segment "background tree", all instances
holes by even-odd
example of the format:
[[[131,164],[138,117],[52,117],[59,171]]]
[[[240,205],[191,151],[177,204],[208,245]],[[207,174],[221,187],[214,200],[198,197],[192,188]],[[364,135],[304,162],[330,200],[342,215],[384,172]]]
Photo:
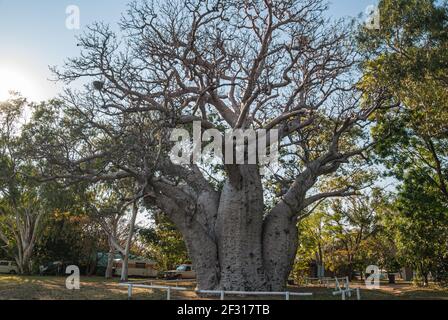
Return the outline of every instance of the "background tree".
[[[30,179],[35,173],[35,169],[29,161],[21,156],[19,150],[21,145],[20,134],[20,127],[23,120],[23,112],[26,105],[26,100],[18,96],[0,105],[0,240],[3,244],[2,248],[10,256],[14,256],[20,273],[30,273],[31,259],[36,243],[41,232],[44,215],[49,212],[46,189]]]
[[[166,215],[162,213],[155,214],[154,224],[148,228],[139,229],[139,240],[143,243],[145,250],[145,254],[148,258],[153,259],[158,263],[159,270],[172,270],[181,264],[186,263],[190,260],[188,256],[187,249],[181,233],[176,228],[174,224],[170,221]]]
[[[448,33],[446,27],[448,20],[448,6],[446,1],[425,0],[421,1],[383,0],[378,3],[381,15],[381,30],[362,30],[359,35],[360,45],[365,54],[363,88],[375,91],[382,87],[389,92],[393,101],[397,103],[397,108],[377,113],[377,124],[372,132],[378,142],[376,149],[379,160],[385,164],[390,174],[402,183],[397,203],[399,213],[392,214],[391,223],[387,228],[401,240],[393,239],[400,245],[399,254],[407,263],[411,263],[426,283],[429,270],[435,273],[434,264],[439,261],[446,251],[446,246],[440,245],[444,226],[442,202],[446,208],[447,200],[448,156],[447,152],[448,134],[448,92],[447,87],[448,71]]]
[[[121,281],[128,281],[128,261],[136,231],[136,225],[138,213],[138,199],[129,197],[136,197],[133,193],[133,187],[129,180],[122,180],[116,183],[100,184],[95,184],[90,192],[87,209],[92,212],[92,218],[100,227],[107,236],[109,247],[109,251],[108,262],[106,270],[106,278],[112,278],[113,266],[113,262],[115,258],[115,253],[119,252],[123,258],[122,267]],[[126,220],[126,216],[130,213],[130,218]]]
[[[416,170],[425,175],[427,181],[437,188],[446,201],[448,197],[447,181],[448,173],[448,147],[448,88],[447,84],[448,76],[448,33],[446,26],[448,19],[448,7],[447,2],[428,0],[417,1],[395,0],[382,0],[379,4],[381,16],[381,30],[363,30],[360,34],[360,46],[365,51],[364,76],[362,87],[375,91],[383,87],[390,93],[392,99],[400,105],[393,110],[377,114],[378,125],[374,128],[374,134],[378,141],[376,149],[379,156],[398,179],[403,179],[407,171]]]
[[[34,249],[42,228],[42,224],[47,208],[41,204],[42,198],[38,197],[33,191],[21,189],[12,191],[15,192],[20,191],[20,196],[15,195],[11,195],[9,187],[7,192],[7,199],[3,198],[0,199],[0,239],[3,243],[2,247],[8,255],[13,256],[18,266],[20,274],[28,274],[31,269],[31,260]]]
[[[61,210],[57,209],[47,217],[47,222],[36,247],[33,259],[38,263],[44,266],[59,261],[65,265],[69,264],[79,266],[82,274],[89,275],[93,275],[97,270],[97,253],[107,250],[107,240],[102,230],[97,227],[85,211],[67,210]],[[61,270],[62,273],[66,270]]]
[[[363,246],[366,242],[377,230],[377,219],[375,209],[375,198],[370,199],[359,197],[352,197],[346,200],[348,201],[338,200],[333,201],[327,221],[329,231],[334,241],[332,245],[329,266],[333,265],[334,271],[339,264],[339,272],[341,272],[341,266],[351,280],[356,269],[362,273],[367,266],[362,259]]]
[[[417,273],[417,281],[421,281],[426,287],[429,283],[429,274],[431,273],[437,281],[437,274],[442,282],[448,275],[444,266],[448,256],[448,210],[438,189],[428,182],[424,173],[420,175],[414,172],[412,175],[407,176],[405,182],[400,191],[396,203],[397,211],[395,216],[391,217],[390,222],[393,226],[395,231],[395,239],[398,249],[398,255],[406,264],[412,266]]]
[[[292,275],[296,282],[300,283],[306,280],[305,278],[310,276],[309,271],[313,262],[316,263],[318,270],[318,277],[324,276],[323,274],[319,274],[319,269],[324,271],[326,264],[326,246],[330,243],[331,239],[330,235],[326,227],[326,215],[321,206],[318,210],[310,216],[301,220],[298,225],[300,242],[297,253]]]
[[[392,257],[387,256],[390,250],[394,251],[390,255],[397,256],[393,249],[385,245],[381,218],[383,214],[385,199],[384,193],[377,188],[368,190],[369,196],[360,194],[343,199],[327,200],[319,205],[311,215],[299,223],[299,235],[301,240],[296,260],[295,271],[302,275],[309,276],[309,269],[313,263],[324,266],[326,270],[340,276],[348,276],[352,278],[357,270],[362,276],[367,266],[376,265],[387,268],[397,268],[396,264],[392,264]]]

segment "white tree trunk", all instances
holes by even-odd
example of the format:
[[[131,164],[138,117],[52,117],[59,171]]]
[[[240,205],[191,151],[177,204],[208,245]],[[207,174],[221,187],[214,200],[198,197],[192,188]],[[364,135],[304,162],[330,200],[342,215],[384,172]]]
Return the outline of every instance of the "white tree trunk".
[[[109,249],[107,266],[105,274],[105,278],[108,279],[112,279],[113,277],[113,266],[115,254],[116,251],[111,239],[111,236],[108,236],[109,240],[108,242],[109,244]]]
[[[20,274],[27,274],[31,272],[31,260],[35,245],[38,239],[41,222],[44,212],[40,211],[36,212],[29,208],[25,208],[22,212],[16,209],[15,220],[14,218],[15,223],[12,222],[5,224],[14,236],[16,245],[15,252],[15,258]],[[4,234],[0,234],[0,237],[6,244],[10,243],[9,239]]]
[[[121,276],[121,281],[124,282],[128,281],[128,270],[129,256],[132,243],[132,241],[134,233],[136,220],[138,212],[138,206],[136,201],[134,201],[132,211],[132,215],[131,220],[129,226],[129,232],[128,237],[126,243],[123,260]]]

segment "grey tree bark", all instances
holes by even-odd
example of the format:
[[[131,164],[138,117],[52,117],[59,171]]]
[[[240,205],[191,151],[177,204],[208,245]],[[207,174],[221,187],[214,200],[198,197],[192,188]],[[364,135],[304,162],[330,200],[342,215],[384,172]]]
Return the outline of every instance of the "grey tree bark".
[[[172,219],[183,235],[198,275],[198,288],[203,289],[214,289],[243,291],[284,290],[297,249],[297,211],[282,202],[267,215],[265,213],[262,184],[257,166],[242,165],[228,168],[229,177],[220,193],[205,191],[201,196],[192,199],[187,192],[164,182],[153,183],[154,189],[151,193],[158,195],[152,199]]]
[[[227,290],[262,290],[266,288],[268,281],[265,271],[263,259],[263,247],[262,238],[264,207],[263,190],[257,166],[239,166],[231,169],[231,174],[224,186],[221,194],[216,225],[217,246],[219,254],[220,276],[220,288]]]
[[[329,152],[311,163],[297,178],[279,202],[270,210],[266,211],[263,193],[262,181],[257,165],[235,165],[225,167],[228,176],[220,192],[215,191],[194,165],[191,169],[163,163],[165,173],[188,177],[185,184],[174,184],[164,179],[155,179],[149,182],[145,199],[148,206],[157,206],[170,217],[183,235],[191,258],[196,268],[198,276],[198,288],[207,290],[263,291],[267,290],[284,291],[297,252],[298,240],[297,222],[306,207],[325,198],[352,194],[351,188],[308,196],[307,193],[320,175],[335,172],[348,155],[333,155]]]

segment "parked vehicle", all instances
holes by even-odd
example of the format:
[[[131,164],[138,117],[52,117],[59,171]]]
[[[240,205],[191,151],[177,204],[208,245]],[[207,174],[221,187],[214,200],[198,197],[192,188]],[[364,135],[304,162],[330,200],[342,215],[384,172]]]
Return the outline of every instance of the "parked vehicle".
[[[196,273],[192,264],[184,264],[179,266],[178,266],[176,270],[172,270],[164,272],[162,276],[166,279],[195,279],[196,277]]]
[[[18,274],[18,268],[15,262],[9,261],[0,261],[0,273],[11,274]]]
[[[39,272],[41,276],[48,275],[58,276],[63,275],[65,270],[63,261],[56,261],[43,265],[42,264],[39,268]]]

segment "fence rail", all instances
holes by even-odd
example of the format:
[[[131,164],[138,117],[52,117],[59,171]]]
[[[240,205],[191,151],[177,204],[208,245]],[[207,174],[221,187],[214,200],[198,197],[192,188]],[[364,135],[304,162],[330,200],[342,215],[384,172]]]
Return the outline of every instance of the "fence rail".
[[[205,294],[219,296],[221,300],[225,300],[225,297],[230,295],[237,296],[284,296],[286,300],[290,300],[290,297],[295,296],[313,296],[313,293],[287,292],[259,292],[237,291],[213,290],[196,290],[196,294]],[[149,285],[128,282],[119,284],[121,286],[128,286],[128,299],[132,299],[133,288],[135,288],[166,290],[167,294],[167,300],[171,300],[172,291],[194,291],[190,288],[182,287],[177,286],[179,282],[186,282],[181,280],[176,280],[172,281],[165,281],[165,283],[176,283],[176,286],[153,285],[151,281]],[[341,295],[343,301],[351,297],[353,292],[356,292],[357,300],[361,300],[360,289],[358,288],[354,289],[350,288],[349,280],[347,276],[346,278],[334,278],[336,288],[332,295]]]
[[[188,290],[188,288],[182,287],[164,286],[156,285],[147,285],[132,283],[121,283],[120,286],[127,286],[128,288],[128,299],[132,299],[133,289],[134,288],[153,289],[166,290],[167,292],[167,300],[171,300],[171,292],[174,291],[184,291]]]
[[[340,291],[337,291],[333,292],[334,297],[335,296],[340,294],[342,298],[342,300],[346,300],[346,296],[351,297],[352,292],[356,292],[357,300],[361,300],[360,289],[358,288],[354,289],[344,289]]]
[[[305,279],[305,285],[313,284],[313,280],[317,282],[317,284],[322,285],[328,288],[330,287],[330,283],[332,282],[336,282],[334,278],[327,277],[317,278],[312,278],[308,277],[306,278]]]
[[[235,291],[229,291],[209,290],[197,290],[196,293],[201,294],[219,295],[221,300],[224,300],[226,295],[230,295],[253,296],[285,296],[285,300],[290,300],[291,295],[292,296],[313,296],[313,293],[308,293],[286,292],[257,292]]]

